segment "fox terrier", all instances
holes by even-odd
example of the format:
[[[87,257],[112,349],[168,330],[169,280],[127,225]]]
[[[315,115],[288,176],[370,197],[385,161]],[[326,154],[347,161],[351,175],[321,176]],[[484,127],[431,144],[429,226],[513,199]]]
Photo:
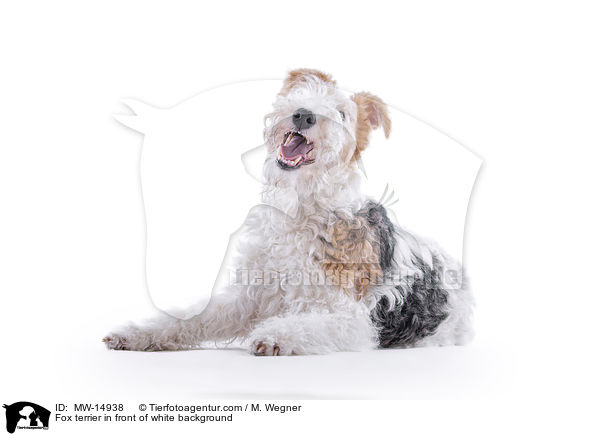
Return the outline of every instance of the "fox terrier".
[[[460,263],[451,258],[435,244],[411,234],[393,222],[382,204],[366,198],[360,191],[359,159],[367,147],[372,129],[382,128],[386,138],[390,135],[391,122],[387,108],[381,99],[367,92],[346,96],[329,75],[316,70],[300,69],[289,72],[273,106],[273,112],[266,116],[264,134],[268,150],[263,169],[264,179],[263,204],[252,209],[242,226],[233,267],[241,278],[214,293],[204,311],[189,319],[183,320],[165,315],[141,325],[128,325],[108,335],[103,339],[109,349],[149,351],[194,349],[207,342],[242,340],[253,354],[263,356],[322,354],[338,351],[354,351],[383,347],[417,347],[433,345],[457,345],[467,343],[473,335],[471,324],[473,299]]]

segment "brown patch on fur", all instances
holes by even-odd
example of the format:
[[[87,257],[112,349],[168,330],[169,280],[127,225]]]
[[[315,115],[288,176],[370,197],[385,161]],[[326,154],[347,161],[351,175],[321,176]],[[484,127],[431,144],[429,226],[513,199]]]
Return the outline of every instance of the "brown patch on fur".
[[[322,266],[329,278],[333,279],[334,284],[339,284],[343,291],[359,300],[365,296],[370,286],[377,282],[382,273],[379,263],[379,247],[365,218],[360,216],[349,220],[337,218],[329,227],[327,236],[322,238],[324,249]]]
[[[290,71],[287,78],[285,79],[280,95],[285,95],[294,87],[298,84],[303,83],[307,81],[307,77],[312,76],[322,81],[330,84],[334,86],[336,85],[336,83],[329,74],[313,69],[302,68]]]
[[[353,95],[351,99],[356,103],[357,107],[356,140],[356,148],[352,157],[353,160],[357,160],[361,153],[368,145],[371,131],[382,126],[386,138],[388,138],[391,130],[391,122],[387,108],[384,102],[378,97],[366,92],[362,92]]]

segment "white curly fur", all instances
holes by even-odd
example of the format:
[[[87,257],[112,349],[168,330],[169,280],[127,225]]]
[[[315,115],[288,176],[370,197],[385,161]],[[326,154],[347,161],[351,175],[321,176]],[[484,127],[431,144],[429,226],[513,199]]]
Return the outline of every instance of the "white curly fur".
[[[355,351],[373,348],[378,344],[377,329],[371,321],[370,312],[382,295],[401,301],[410,290],[405,277],[393,285],[373,286],[369,294],[360,300],[342,291],[338,285],[328,283],[319,261],[320,245],[319,236],[325,233],[332,211],[352,216],[366,201],[360,192],[360,181],[355,163],[350,161],[357,120],[357,106],[333,85],[314,76],[307,75],[304,81],[276,99],[273,112],[266,117],[265,137],[270,149],[264,167],[264,204],[254,207],[249,213],[240,231],[233,270],[272,271],[278,274],[276,281],[253,284],[232,284],[213,295],[208,307],[200,314],[186,321],[163,315],[141,326],[129,325],[109,334],[104,340],[110,349],[145,350],[178,350],[198,347],[207,342],[241,339],[248,344],[250,352],[262,355],[320,354],[338,351]],[[283,170],[277,164],[277,149],[286,132],[294,128],[290,116],[301,106],[319,115],[319,122],[306,133],[314,145],[315,163],[290,171]],[[469,291],[463,285],[448,300],[453,312],[440,326],[436,333],[414,345],[441,345],[463,343],[471,336],[470,318],[471,300]],[[425,259],[430,250],[438,251],[433,245],[417,242],[411,238],[398,237],[395,258],[409,276],[419,275],[419,271],[413,261],[415,252],[419,250]],[[292,282],[286,275],[290,272],[309,272],[318,277],[309,284]]]

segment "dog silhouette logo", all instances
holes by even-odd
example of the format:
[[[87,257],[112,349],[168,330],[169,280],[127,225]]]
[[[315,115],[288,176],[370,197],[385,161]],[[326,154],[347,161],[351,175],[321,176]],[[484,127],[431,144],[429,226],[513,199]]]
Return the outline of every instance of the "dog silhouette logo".
[[[14,433],[16,429],[48,429],[50,416],[51,412],[45,408],[34,403],[22,401],[8,405],[4,404],[3,406],[6,410],[6,428],[9,433]]]

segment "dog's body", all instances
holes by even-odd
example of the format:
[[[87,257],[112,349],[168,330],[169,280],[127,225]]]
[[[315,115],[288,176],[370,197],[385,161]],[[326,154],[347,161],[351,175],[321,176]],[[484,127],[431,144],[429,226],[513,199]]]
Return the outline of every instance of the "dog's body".
[[[349,99],[342,94],[328,75],[312,70],[297,70],[290,73],[267,121],[265,133],[269,151],[264,167],[265,185],[264,204],[252,209],[243,225],[236,249],[235,269],[238,280],[213,295],[207,309],[192,319],[184,320],[164,316],[141,327],[129,326],[104,338],[108,348],[151,351],[195,348],[206,342],[240,338],[248,341],[252,353],[259,355],[321,354],[336,351],[354,351],[377,347],[465,344],[472,336],[471,319],[472,299],[460,265],[433,244],[417,238],[391,222],[384,207],[360,195],[357,162],[361,152],[366,148],[371,130],[381,126],[389,136],[390,122],[386,107],[380,99],[367,93],[356,94]]]

